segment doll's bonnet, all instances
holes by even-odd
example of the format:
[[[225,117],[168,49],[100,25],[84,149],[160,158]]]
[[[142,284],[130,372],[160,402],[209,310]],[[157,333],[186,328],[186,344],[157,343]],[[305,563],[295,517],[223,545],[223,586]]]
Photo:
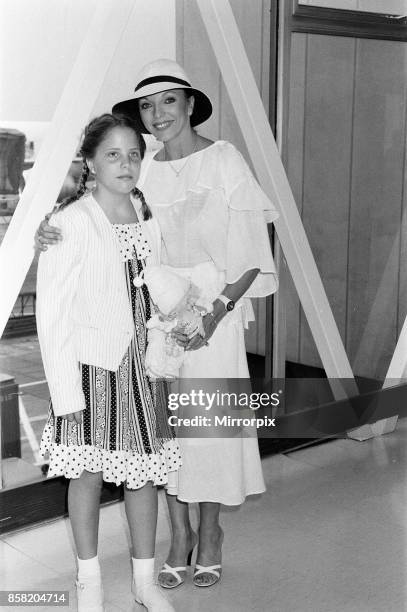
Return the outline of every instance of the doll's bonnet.
[[[183,300],[191,285],[190,281],[180,276],[161,266],[150,266],[145,269],[142,274],[133,281],[135,286],[141,287],[144,282],[147,285],[151,298],[162,314],[167,315],[174,310],[177,305]]]

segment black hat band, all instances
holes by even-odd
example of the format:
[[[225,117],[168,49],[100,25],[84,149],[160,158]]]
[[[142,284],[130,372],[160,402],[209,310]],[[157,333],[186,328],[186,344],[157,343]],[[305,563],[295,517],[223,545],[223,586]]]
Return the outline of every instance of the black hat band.
[[[150,77],[143,80],[136,86],[135,92],[136,92],[143,87],[154,83],[163,82],[173,82],[187,87],[191,87],[190,83],[176,77],[165,75],[159,75],[161,76]]]

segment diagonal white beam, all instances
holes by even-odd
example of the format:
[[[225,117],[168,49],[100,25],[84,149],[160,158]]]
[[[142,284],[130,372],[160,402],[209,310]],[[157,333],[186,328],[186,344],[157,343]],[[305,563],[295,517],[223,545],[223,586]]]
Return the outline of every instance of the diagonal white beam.
[[[393,355],[383,384],[383,388],[387,388],[399,383],[405,382],[407,370],[407,317],[406,317]],[[386,433],[393,431],[397,423],[397,416],[386,419],[383,419],[375,423],[373,427],[377,434]]]
[[[34,253],[32,245],[35,231],[41,220],[48,211],[52,209],[77,147],[83,126],[87,123],[112,59],[135,4],[133,0],[104,0],[97,3],[96,10],[56,110],[44,141],[3,241],[0,247],[0,285],[3,289],[0,304],[0,337],[3,332],[9,316],[31,263]]]
[[[372,329],[376,329],[384,303],[390,303],[394,299],[394,295],[386,289],[386,280],[394,267],[395,260],[398,255],[399,243],[399,236],[397,235],[395,239],[370,313],[365,328],[365,329],[354,364],[358,362],[359,355],[363,355],[363,348],[365,350],[371,336]],[[390,363],[383,385],[383,389],[405,382],[407,366],[407,318],[403,326]],[[350,436],[359,439],[365,439],[393,431],[397,423],[398,417],[394,416],[386,419],[382,419],[374,423],[370,427],[370,433],[366,428],[363,430],[354,430]],[[371,352],[377,351],[377,349],[381,344],[385,326],[381,326],[384,329],[376,331],[374,338],[374,346],[371,346]]]
[[[337,327],[300,218],[257,87],[233,14],[228,0],[197,0],[198,5],[237,118],[259,180],[263,188],[278,209],[280,216],[275,224],[279,239],[325,370],[330,382],[336,399],[341,399],[358,393],[352,370]],[[346,385],[332,379],[350,379]]]
[[[407,377],[406,375],[407,369],[407,317],[406,317],[387,372],[383,385],[383,389],[391,387],[405,382]],[[372,424],[371,427],[373,436],[376,436],[392,432],[396,426],[398,418],[397,415],[386,419],[382,419]]]
[[[390,311],[397,297],[397,289],[396,282],[390,290],[388,281],[397,269],[400,245],[400,233],[398,232],[394,239],[377,291],[370,310],[353,364],[355,371],[358,371],[358,366],[364,362],[366,355],[370,355],[370,364],[371,372],[373,373],[378,364],[380,356],[380,350],[384,345],[389,335],[394,333],[390,325],[384,325],[382,320],[383,316],[383,312]]]
[[[387,372],[385,380],[383,384],[383,388],[387,388],[400,383],[405,383],[407,370],[407,317],[406,317]],[[393,431],[397,423],[398,416],[394,416],[387,419],[383,419],[373,424],[372,428],[376,436],[385,433]]]
[[[404,382],[406,377],[407,367],[407,317],[406,317],[394,352],[389,366],[383,386],[385,388],[392,386],[398,382]]]

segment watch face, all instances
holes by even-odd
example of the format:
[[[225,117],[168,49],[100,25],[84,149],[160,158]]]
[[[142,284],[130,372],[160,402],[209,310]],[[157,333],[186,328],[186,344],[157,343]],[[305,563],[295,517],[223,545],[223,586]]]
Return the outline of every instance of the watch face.
[[[231,300],[227,303],[226,308],[227,311],[231,311],[233,310],[235,306],[235,302]]]

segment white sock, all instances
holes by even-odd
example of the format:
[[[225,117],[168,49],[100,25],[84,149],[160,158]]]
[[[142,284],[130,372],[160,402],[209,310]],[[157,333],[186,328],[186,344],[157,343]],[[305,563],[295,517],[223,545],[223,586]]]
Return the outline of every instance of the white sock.
[[[101,577],[100,567],[99,563],[98,556],[92,557],[94,558],[84,560],[77,558],[78,568],[78,581],[87,581],[89,580],[100,581]]]
[[[132,557],[133,576],[138,585],[140,586],[143,584],[150,584],[154,582],[154,558],[144,559],[140,559]]]

